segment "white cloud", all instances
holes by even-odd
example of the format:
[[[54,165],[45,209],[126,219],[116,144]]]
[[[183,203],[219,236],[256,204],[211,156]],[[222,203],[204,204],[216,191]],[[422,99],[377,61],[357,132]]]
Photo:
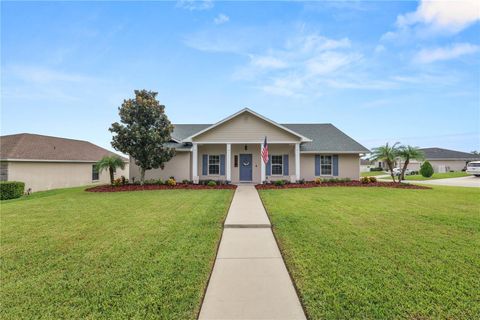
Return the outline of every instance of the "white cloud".
[[[20,79],[26,82],[35,83],[63,82],[85,82],[91,80],[89,77],[82,75],[74,73],[70,73],[51,69],[43,67],[25,66],[19,65],[15,65],[7,67],[7,71],[10,76]]]
[[[431,49],[422,49],[415,55],[414,60],[420,63],[431,63],[436,61],[449,60],[457,58],[461,56],[475,53],[480,51],[480,46],[467,43],[457,43],[448,47],[444,47]]]
[[[223,24],[229,21],[230,20],[229,16],[226,15],[222,13],[215,17],[214,20],[214,24],[218,25]]]
[[[422,0],[415,11],[397,16],[395,30],[386,32],[381,38],[382,41],[392,41],[396,43],[407,43],[413,40],[430,38],[436,36],[446,36],[455,34],[461,31],[480,20],[480,0],[437,1]]]
[[[476,0],[442,1],[430,1],[422,0],[416,11],[402,15],[398,15],[396,23],[398,27],[402,28],[418,24],[430,25],[433,29],[446,31],[454,33],[458,32],[480,19],[480,1]]]
[[[375,53],[378,54],[383,52],[387,50],[386,49],[384,45],[379,44],[379,45],[376,46],[374,50]]]
[[[287,63],[281,59],[273,56],[258,56],[252,55],[251,58],[251,65],[257,67],[265,69],[279,69],[287,67]]]
[[[214,4],[213,5],[213,0],[178,0],[176,6],[179,8],[186,9],[191,11],[195,11],[206,10],[213,8]]]

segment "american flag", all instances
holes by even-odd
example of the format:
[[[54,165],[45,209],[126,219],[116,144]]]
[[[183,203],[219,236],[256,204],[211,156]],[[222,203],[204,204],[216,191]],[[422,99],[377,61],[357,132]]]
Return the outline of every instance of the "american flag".
[[[262,147],[261,153],[263,161],[266,165],[268,163],[269,157],[268,150],[267,137],[265,137],[264,143]]]

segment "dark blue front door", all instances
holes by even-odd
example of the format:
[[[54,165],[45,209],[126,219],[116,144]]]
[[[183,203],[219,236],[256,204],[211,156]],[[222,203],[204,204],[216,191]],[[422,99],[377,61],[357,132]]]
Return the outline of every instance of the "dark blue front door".
[[[240,171],[239,175],[240,177],[240,181],[252,181],[252,154],[240,154]]]

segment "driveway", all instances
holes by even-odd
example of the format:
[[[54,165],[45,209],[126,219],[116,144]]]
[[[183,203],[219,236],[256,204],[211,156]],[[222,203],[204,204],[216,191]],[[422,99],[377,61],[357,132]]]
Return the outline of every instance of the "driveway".
[[[468,177],[450,178],[433,180],[419,181],[408,181],[408,184],[409,183],[435,185],[447,186],[468,187],[480,187],[480,177],[470,176],[466,176]]]

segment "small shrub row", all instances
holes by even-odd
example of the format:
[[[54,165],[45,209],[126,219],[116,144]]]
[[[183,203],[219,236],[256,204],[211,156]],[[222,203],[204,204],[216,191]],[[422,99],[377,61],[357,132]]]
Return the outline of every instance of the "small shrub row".
[[[0,184],[0,200],[14,199],[20,197],[24,194],[25,184],[24,182],[14,181],[1,181]]]
[[[375,168],[370,168],[370,172],[378,172],[383,171],[383,168],[379,167],[373,167]]]
[[[199,180],[199,185],[210,186],[216,186],[229,185],[230,183],[230,182],[223,180]]]

